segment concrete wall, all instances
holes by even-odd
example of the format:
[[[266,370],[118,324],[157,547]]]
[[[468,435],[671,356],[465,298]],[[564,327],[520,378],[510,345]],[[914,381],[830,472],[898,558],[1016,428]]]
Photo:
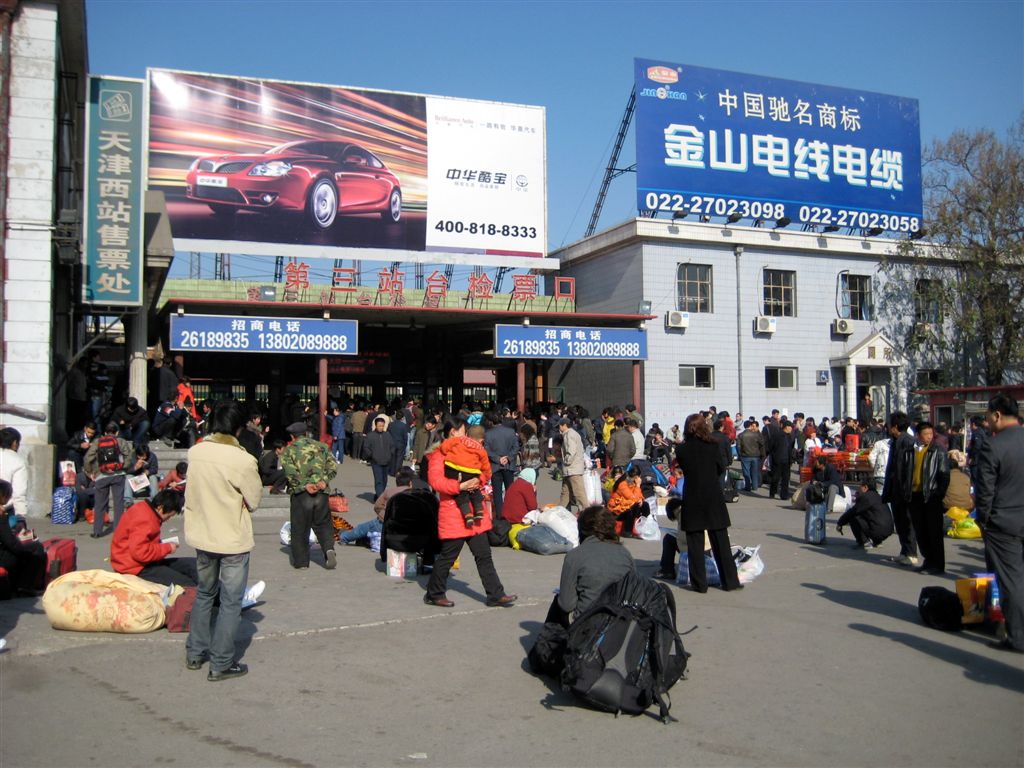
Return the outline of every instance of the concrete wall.
[[[2,329],[6,352],[3,370],[4,396],[8,403],[50,414],[52,385],[52,338],[53,248],[51,240],[54,211],[57,58],[58,46],[57,8],[51,3],[21,2],[11,29],[10,117],[8,127],[9,155],[6,211],[8,220],[5,244],[6,276],[4,291],[7,315]],[[4,415],[3,424],[17,428],[23,434],[21,453],[28,463],[30,480],[29,503],[33,517],[49,513],[52,486],[54,453],[50,440],[50,425]]]

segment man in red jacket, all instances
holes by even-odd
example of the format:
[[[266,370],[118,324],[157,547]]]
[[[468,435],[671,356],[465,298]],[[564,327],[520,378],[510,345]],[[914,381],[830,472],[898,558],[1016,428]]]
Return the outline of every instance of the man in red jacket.
[[[165,542],[161,541],[161,527],[163,522],[180,513],[182,508],[182,495],[174,490],[167,489],[159,492],[152,501],[140,501],[127,510],[115,529],[111,544],[111,564],[115,572],[134,575],[151,582],[168,585],[175,584],[185,587],[195,587],[198,581],[195,558],[169,558],[179,548],[176,539]]]

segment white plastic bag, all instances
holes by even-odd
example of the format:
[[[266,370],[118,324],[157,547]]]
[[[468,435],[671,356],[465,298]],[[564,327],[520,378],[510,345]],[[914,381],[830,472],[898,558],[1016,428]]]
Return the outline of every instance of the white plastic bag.
[[[642,516],[637,519],[634,526],[634,532],[636,536],[646,541],[661,541],[661,530],[655,518],[654,513],[646,516]]]
[[[764,572],[765,566],[763,561],[759,553],[760,545],[753,547],[732,546],[732,553],[736,562],[739,579],[741,584],[746,584],[752,581]]]
[[[537,522],[550,528],[572,543],[574,549],[579,543],[579,535],[576,516],[563,506],[553,505],[541,509]]]
[[[291,526],[290,521],[283,523],[280,533],[280,540],[283,546],[290,546],[291,534]],[[319,544],[313,531],[311,529],[309,536],[310,545],[319,547]]]
[[[595,470],[591,470],[584,474],[584,483],[588,504],[593,505],[599,505],[604,503],[602,486],[599,472]]]

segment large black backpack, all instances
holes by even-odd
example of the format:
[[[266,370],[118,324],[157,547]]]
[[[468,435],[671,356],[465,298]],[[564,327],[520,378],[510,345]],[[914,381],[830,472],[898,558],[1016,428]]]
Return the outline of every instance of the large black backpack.
[[[409,489],[392,495],[387,504],[383,521],[380,554],[382,561],[387,559],[387,550],[407,552],[435,551],[438,534],[437,521],[439,503],[437,497],[429,490]]]
[[[671,704],[666,692],[685,674],[688,656],[675,625],[675,600],[667,586],[632,573],[610,586],[571,624],[561,684],[589,705],[614,713],[642,714],[654,703],[658,703],[660,720],[667,723]]]

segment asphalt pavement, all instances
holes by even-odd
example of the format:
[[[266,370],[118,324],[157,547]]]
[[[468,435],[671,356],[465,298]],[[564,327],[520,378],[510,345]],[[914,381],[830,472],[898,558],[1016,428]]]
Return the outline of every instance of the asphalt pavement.
[[[425,577],[413,582],[387,577],[378,556],[359,546],[342,548],[336,571],[324,570],[316,553],[310,570],[293,571],[278,537],[287,512],[281,508],[258,515],[250,577],[268,582],[263,604],[244,613],[238,653],[251,670],[246,677],[214,684],[184,666],[184,634],[121,635],[61,632],[51,629],[36,598],[0,602],[0,633],[9,645],[0,655],[0,768],[27,766],[733,766],[1023,766],[1024,758],[1024,657],[989,648],[983,631],[944,633],[924,627],[917,613],[917,596],[924,585],[945,584],[984,568],[981,542],[946,540],[948,576],[924,576],[886,561],[899,550],[895,537],[870,553],[853,550],[851,537],[835,535],[832,517],[826,546],[808,546],[802,539],[803,513],[761,493],[730,505],[733,544],[760,545],[767,571],[741,592],[697,594],[677,586],[678,624],[691,655],[689,676],[671,689],[673,723],[664,726],[655,716],[614,716],[581,707],[552,681],[530,675],[523,663],[557,586],[562,558],[495,549],[495,563],[507,590],[521,597],[512,609],[486,608],[473,560],[466,550],[448,586],[454,609],[431,608],[422,602]],[[109,539],[91,540],[84,522],[71,527],[33,520],[38,536],[73,536],[79,544],[79,569],[108,567]],[[347,460],[336,482],[350,497],[352,523],[370,518],[370,468]],[[627,541],[642,574],[656,571],[660,543]],[[540,503],[556,502],[559,485],[545,475],[540,482]],[[166,535],[182,534],[179,517],[165,524]]]

